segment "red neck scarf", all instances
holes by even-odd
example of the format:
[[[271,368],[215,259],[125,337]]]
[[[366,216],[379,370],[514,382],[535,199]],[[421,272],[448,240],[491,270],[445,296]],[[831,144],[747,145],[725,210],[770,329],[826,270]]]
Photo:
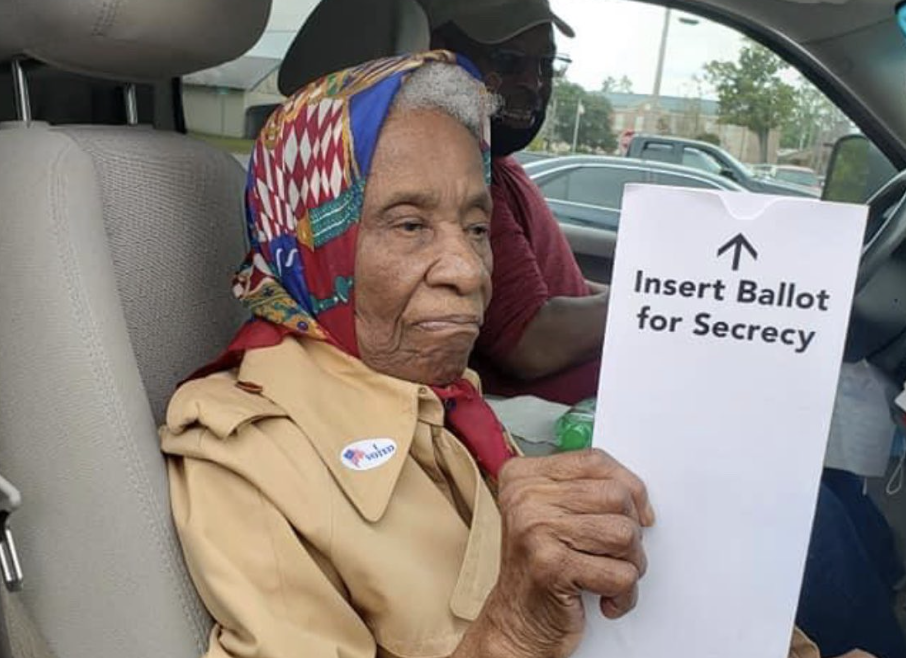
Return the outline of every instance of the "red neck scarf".
[[[504,462],[514,455],[504,436],[501,424],[492,410],[472,384],[467,379],[462,379],[448,387],[431,387],[444,404],[445,414],[445,426],[458,437],[471,453],[482,470],[495,481]]]

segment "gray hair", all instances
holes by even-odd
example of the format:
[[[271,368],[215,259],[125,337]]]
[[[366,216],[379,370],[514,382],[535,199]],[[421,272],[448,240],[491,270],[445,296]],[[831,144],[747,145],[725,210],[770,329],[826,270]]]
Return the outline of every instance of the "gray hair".
[[[487,91],[482,82],[476,79],[460,66],[441,62],[430,62],[413,72],[406,80],[394,100],[392,111],[427,110],[437,110],[445,113],[457,120],[478,138],[482,138],[482,126],[496,111],[499,104],[498,99]]]

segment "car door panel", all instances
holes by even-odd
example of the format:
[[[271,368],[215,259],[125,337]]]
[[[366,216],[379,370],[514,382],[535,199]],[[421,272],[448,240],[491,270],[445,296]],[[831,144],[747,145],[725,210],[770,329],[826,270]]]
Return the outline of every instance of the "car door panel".
[[[561,227],[584,275],[588,279],[602,283],[609,283],[612,275],[613,259],[617,237],[616,231],[562,223]]]

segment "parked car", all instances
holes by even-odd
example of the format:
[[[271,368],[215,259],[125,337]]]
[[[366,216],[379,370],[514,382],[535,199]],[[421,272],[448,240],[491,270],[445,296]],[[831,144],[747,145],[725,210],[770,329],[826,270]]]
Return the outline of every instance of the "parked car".
[[[730,179],[750,191],[758,193],[817,197],[821,193],[800,186],[756,176],[753,171],[740,162],[724,149],[711,143],[671,136],[642,134],[633,136],[625,156],[644,160],[670,163],[688,166]]]
[[[556,218],[562,223],[606,229],[616,231],[618,227],[624,186],[628,183],[644,183],[718,190],[745,191],[743,187],[724,177],[693,168],[657,162],[611,156],[565,156],[527,164],[525,169],[542,191]]]
[[[554,157],[551,153],[536,151],[522,150],[513,155],[517,161],[524,165],[531,163],[548,159]]]
[[[759,164],[751,168],[757,176],[771,179],[802,187],[810,191],[817,196],[821,196],[822,188],[822,182],[817,173],[812,168],[791,165]]]
[[[757,164],[753,164],[749,167],[753,174],[759,177],[771,177],[771,173],[772,169],[775,165],[764,163]]]

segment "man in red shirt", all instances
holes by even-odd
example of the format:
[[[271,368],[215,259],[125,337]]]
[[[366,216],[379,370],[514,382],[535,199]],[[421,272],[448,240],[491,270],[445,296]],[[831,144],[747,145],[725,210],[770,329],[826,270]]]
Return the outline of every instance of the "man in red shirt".
[[[550,97],[556,52],[552,26],[570,38],[574,31],[550,10],[547,0],[423,0],[432,28],[432,47],[449,49],[465,55],[479,68],[489,89],[503,98],[503,108],[492,123],[492,193],[494,208],[491,225],[491,241],[494,259],[493,295],[477,345],[473,365],[481,375],[486,393],[510,396],[528,394],[570,404],[596,394],[607,304],[607,287],[585,281],[568,244],[542,194],[511,154],[526,147],[541,129]]]

